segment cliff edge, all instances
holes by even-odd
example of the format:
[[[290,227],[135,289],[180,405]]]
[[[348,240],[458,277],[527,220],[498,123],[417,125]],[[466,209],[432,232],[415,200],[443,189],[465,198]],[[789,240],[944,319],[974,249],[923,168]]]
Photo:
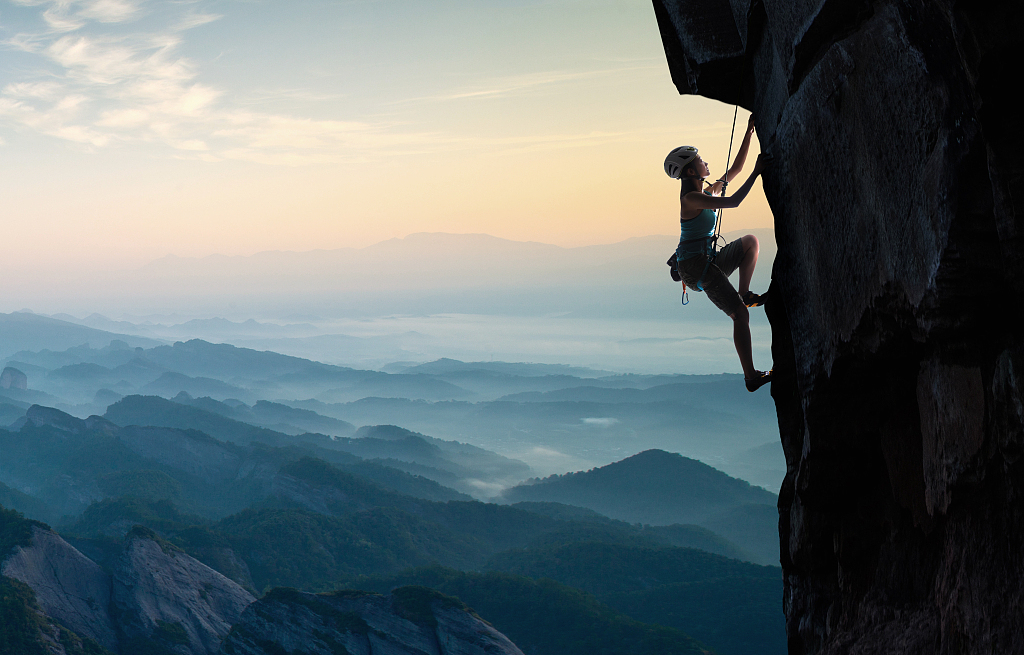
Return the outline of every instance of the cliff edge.
[[[1024,653],[1024,458],[1024,332],[1020,299],[1024,286],[1024,128],[1012,112],[1013,72],[1021,58],[1024,10],[1020,3],[829,0],[783,3],[772,0],[653,0],[673,80],[679,91],[741,105],[755,113],[759,140],[774,159],[763,180],[774,213],[778,251],[766,312],[772,324],[775,377],[772,387],[788,469],[779,498],[781,548],[790,653]]]

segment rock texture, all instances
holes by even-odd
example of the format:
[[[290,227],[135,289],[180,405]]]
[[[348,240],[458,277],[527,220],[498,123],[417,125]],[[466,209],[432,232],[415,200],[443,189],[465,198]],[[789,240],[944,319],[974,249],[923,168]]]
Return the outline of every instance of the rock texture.
[[[983,3],[912,0],[709,0],[653,0],[673,80],[681,93],[700,94],[755,111],[759,139],[774,159],[763,180],[775,216],[778,252],[766,311],[772,323],[775,378],[772,388],[789,469],[778,500],[790,653],[1024,653],[1024,339],[1020,298],[1024,288],[1024,130],[1011,105],[1024,33],[1024,5],[1006,0]]]
[[[25,583],[33,591],[40,610],[79,636],[91,639],[110,651],[128,654],[153,651],[154,646],[183,655],[204,655],[217,652],[223,639],[248,605],[255,600],[254,596],[224,576],[164,542],[144,528],[135,528],[129,535],[111,576],[53,532],[34,526],[30,545],[16,547],[0,566],[1,575]]]
[[[279,653],[303,652],[312,655],[335,655],[340,652],[355,655],[523,655],[515,645],[455,599],[421,587],[405,587],[396,590],[389,596],[359,592],[340,592],[318,595],[287,589],[275,589],[249,607],[223,644],[221,652],[227,655],[275,655]]]
[[[51,531],[34,526],[31,546],[16,548],[0,567],[0,574],[23,582],[32,589],[41,610],[80,636],[92,639],[107,649],[117,650],[117,639],[115,629],[108,612],[110,597],[110,577],[96,564]]]
[[[142,638],[163,642],[165,646],[178,646],[177,651],[198,655],[217,652],[221,641],[244,610],[255,598],[236,583],[168,544],[159,542],[138,528],[129,535],[125,548],[114,567],[112,605],[125,641]]]

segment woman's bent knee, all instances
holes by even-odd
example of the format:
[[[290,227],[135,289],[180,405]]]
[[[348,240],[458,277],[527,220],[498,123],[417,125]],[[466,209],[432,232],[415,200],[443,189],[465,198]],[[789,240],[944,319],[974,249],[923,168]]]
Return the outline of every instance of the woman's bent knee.
[[[747,307],[744,305],[740,305],[740,307],[732,314],[729,316],[736,322],[749,323],[749,313]]]

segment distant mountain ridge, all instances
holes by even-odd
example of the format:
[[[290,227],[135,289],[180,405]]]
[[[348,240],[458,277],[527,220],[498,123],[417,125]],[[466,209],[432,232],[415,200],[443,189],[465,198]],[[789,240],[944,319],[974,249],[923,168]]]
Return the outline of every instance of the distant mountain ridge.
[[[495,374],[509,376],[536,377],[550,375],[561,375],[591,378],[616,375],[613,372],[558,364],[519,363],[498,361],[486,362],[465,362],[450,358],[441,358],[434,361],[400,368],[401,373],[426,373],[436,375],[464,375],[468,373],[490,372]]]
[[[339,455],[353,455],[358,458],[385,463],[388,467],[418,474],[463,492],[474,491],[472,483],[482,478],[515,481],[529,475],[532,470],[525,464],[472,445],[438,439],[393,426],[364,426],[350,438],[355,426],[308,412],[266,403],[244,411],[231,412],[228,405],[209,399],[177,398],[173,401],[158,397],[132,395],[109,406],[103,418],[119,426],[147,426],[200,431],[224,442],[244,446],[256,443],[280,447],[301,446]],[[311,414],[324,423],[331,421],[342,430],[333,430],[345,436],[333,436],[311,432],[287,434],[260,425],[259,417],[277,414],[287,420],[289,412]]]
[[[664,261],[677,244],[677,235],[651,235],[609,244],[575,247],[509,240],[484,234],[418,233],[365,247],[301,252],[269,251],[247,256],[213,255],[201,258],[165,257],[129,272],[121,271],[80,281],[81,288],[69,290],[93,309],[115,304],[144,313],[184,312],[209,315],[230,302],[274,308],[264,315],[293,315],[299,307],[317,306],[318,312],[330,316],[356,316],[419,313],[447,313],[545,315],[554,312],[579,312],[588,315],[679,316],[676,306],[666,307],[666,289],[672,288]],[[761,241],[761,260],[768,262],[775,252],[773,229],[751,229],[724,235],[732,239],[746,232],[755,233]],[[686,317],[707,317],[717,310],[708,302],[692,306]],[[755,274],[755,288],[767,288],[771,266],[762,266]],[[204,335],[211,338],[222,327],[195,325],[196,329],[215,330]],[[605,301],[612,289],[620,300],[612,306]],[[414,276],[406,263],[416,261]],[[111,298],[108,289],[117,289],[117,299]],[[258,332],[268,337],[269,328]]]
[[[626,304],[644,308],[645,314],[663,303],[654,300],[670,282],[664,262],[679,238],[673,235],[637,237],[613,244],[567,248],[543,243],[513,241],[484,234],[419,233],[362,248],[297,252],[269,251],[245,257],[210,256],[196,259],[168,257],[151,263],[135,273],[156,291],[178,289],[191,281],[202,281],[203,295],[233,295],[243,297],[258,293],[267,298],[296,294],[310,297],[333,293],[361,313],[372,296],[377,305],[376,313],[419,311],[428,306],[446,306],[446,311],[473,313],[505,313],[511,309],[528,315],[566,309],[567,299],[576,308],[609,313],[597,307],[612,289],[633,291],[616,293]],[[761,242],[761,260],[770,261],[775,255],[774,231],[769,228],[726,233],[727,240],[754,232]],[[755,287],[767,288],[771,270],[764,266],[755,273]],[[417,261],[417,275],[411,276],[394,262]],[[701,306],[691,308],[690,316],[711,315],[712,309]],[[507,290],[495,298],[496,289]]]
[[[155,339],[95,329],[77,324],[27,312],[16,312],[7,314],[0,313],[0,357],[7,357],[22,350],[61,350],[87,344],[97,347],[107,346],[112,340],[120,340],[128,347],[152,347],[163,343]]]

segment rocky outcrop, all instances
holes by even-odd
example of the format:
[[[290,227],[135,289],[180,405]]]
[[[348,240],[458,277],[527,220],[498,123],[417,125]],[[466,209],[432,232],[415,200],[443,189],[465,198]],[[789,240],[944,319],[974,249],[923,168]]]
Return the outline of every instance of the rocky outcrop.
[[[30,587],[20,581],[0,576],[0,651],[6,655],[112,655],[109,651],[90,639],[83,639],[60,624],[41,610]]]
[[[32,405],[27,411],[24,417],[11,426],[12,429],[19,430],[26,425],[37,427],[47,426],[70,435],[78,435],[90,430],[111,436],[119,430],[118,426],[99,416],[92,416],[87,419],[80,419],[57,409],[39,405]]]
[[[200,655],[217,652],[221,641],[244,610],[255,598],[239,585],[165,542],[158,541],[153,534],[142,528],[136,528],[129,536],[124,550],[114,566],[112,603],[124,641],[128,643],[140,639],[155,641],[178,652]]]
[[[522,655],[521,651],[504,636],[474,614],[459,601],[422,587],[397,588],[390,596],[360,592],[337,592],[330,594],[310,594],[288,589],[275,589],[248,608],[224,642],[221,652],[226,655],[272,655],[284,652],[302,652],[311,655],[333,655],[339,653],[354,655]]]
[[[0,376],[0,388],[5,389],[17,389],[28,390],[27,377],[25,373],[18,369],[9,366],[4,368]]]
[[[129,535],[111,576],[53,532],[42,527],[32,526],[31,544],[15,547],[0,567],[2,575],[25,584],[30,588],[40,611],[80,637],[91,639],[110,651],[123,653],[148,652],[155,645],[183,655],[204,655],[217,651],[223,638],[255,597],[234,582],[163,541],[144,528],[135,528]],[[42,635],[47,643],[49,633],[60,629],[54,626]]]
[[[97,565],[53,532],[37,526],[32,528],[31,545],[16,547],[0,566],[0,575],[21,581],[30,587],[41,610],[80,636],[90,638],[109,650],[117,650],[117,640],[115,629],[108,612],[110,597],[110,577]]]
[[[1024,25],[1022,4],[1003,0],[987,3],[912,0],[779,2],[775,0],[653,0],[673,79],[679,91],[737,103],[755,112],[759,139],[774,159],[763,180],[775,216],[778,252],[766,311],[772,324],[775,379],[772,386],[788,468],[778,504],[790,653],[1024,653],[1024,361],[1024,333],[1019,298],[1024,289],[1024,134],[1011,102]]]

